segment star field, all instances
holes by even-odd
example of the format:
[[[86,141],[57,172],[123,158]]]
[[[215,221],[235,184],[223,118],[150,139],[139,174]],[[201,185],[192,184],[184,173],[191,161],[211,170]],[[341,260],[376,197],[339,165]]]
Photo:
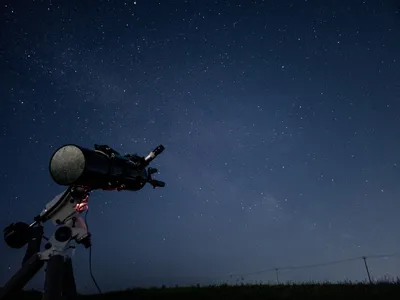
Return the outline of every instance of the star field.
[[[97,1],[96,5],[80,1],[8,1],[1,3],[0,58],[0,92],[1,148],[2,226],[18,221],[30,222],[54,196],[64,191],[49,177],[48,164],[52,153],[60,146],[71,143],[90,148],[95,144],[108,144],[119,152],[145,155],[161,143],[167,148],[151,165],[159,169],[156,179],[166,181],[166,188],[153,190],[148,186],[138,192],[93,192],[89,200],[88,222],[93,238],[93,272],[102,290],[123,289],[133,286],[203,284],[229,281],[230,272],[242,274],[259,270],[332,261],[359,256],[400,251],[398,235],[400,203],[399,171],[400,129],[400,10],[394,1],[255,1]],[[362,280],[366,277],[362,260],[319,268],[288,271],[280,275],[281,280]],[[73,256],[78,289],[83,292],[95,292],[88,270],[88,250],[78,247]],[[9,249],[4,242],[0,244],[0,280],[3,285],[19,267],[24,251]],[[396,258],[370,260],[372,276],[399,276],[400,260]],[[275,281],[274,272],[245,276],[247,281]],[[28,286],[42,288],[42,272]],[[46,235],[52,234],[53,224],[46,224]]]

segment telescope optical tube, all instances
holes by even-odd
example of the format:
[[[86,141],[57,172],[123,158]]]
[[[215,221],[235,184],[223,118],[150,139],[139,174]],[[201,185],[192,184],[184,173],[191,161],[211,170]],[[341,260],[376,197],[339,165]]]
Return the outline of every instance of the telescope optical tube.
[[[81,186],[92,188],[101,188],[107,185],[111,162],[109,157],[103,153],[80,147],[76,145],[71,144],[69,145],[65,145],[56,150],[50,160],[49,169],[52,179],[58,184],[68,186],[70,185]]]

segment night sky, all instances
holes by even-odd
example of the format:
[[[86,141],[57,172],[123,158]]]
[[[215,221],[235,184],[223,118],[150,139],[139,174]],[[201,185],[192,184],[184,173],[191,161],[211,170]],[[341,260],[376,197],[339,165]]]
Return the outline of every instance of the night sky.
[[[167,148],[151,165],[159,169],[156,178],[167,182],[164,189],[152,189],[150,185],[137,192],[92,192],[88,220],[93,239],[93,274],[103,291],[137,286],[202,284],[236,281],[229,273],[242,274],[270,268],[318,263],[399,251],[400,203],[400,11],[396,1],[260,1],[172,1],[19,1],[1,2],[0,39],[1,204],[1,227],[17,221],[31,222],[49,200],[66,189],[52,181],[48,169],[50,157],[59,146],[71,143],[90,148],[95,144],[107,144],[121,152],[145,155],[161,143]],[[362,260],[318,268],[281,272],[280,280],[363,280],[366,275]],[[79,245],[73,257],[80,292],[95,292],[95,287],[89,275],[88,250]],[[19,267],[24,251],[11,249],[0,242],[0,285],[4,284]],[[373,277],[400,276],[400,257],[370,259],[369,264]],[[275,280],[275,272],[244,276],[246,282]],[[42,288],[43,271],[27,287]],[[45,228],[48,237],[54,227],[49,221]]]

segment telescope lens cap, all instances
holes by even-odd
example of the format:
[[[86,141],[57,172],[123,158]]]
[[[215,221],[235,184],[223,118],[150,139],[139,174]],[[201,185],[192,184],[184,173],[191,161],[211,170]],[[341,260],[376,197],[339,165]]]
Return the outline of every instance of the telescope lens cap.
[[[74,145],[65,145],[57,150],[53,155],[50,161],[50,167],[49,165],[50,174],[55,182],[61,185],[71,185],[75,183],[81,176],[84,172],[86,162],[84,154],[78,146]]]

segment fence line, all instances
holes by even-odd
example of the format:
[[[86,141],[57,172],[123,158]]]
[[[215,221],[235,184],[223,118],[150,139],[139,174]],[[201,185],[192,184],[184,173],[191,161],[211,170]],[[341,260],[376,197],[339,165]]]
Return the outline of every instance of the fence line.
[[[274,272],[276,273],[276,280],[279,284],[279,271],[290,270],[295,270],[320,267],[339,264],[352,261],[363,260],[370,284],[372,281],[367,262],[367,259],[378,258],[386,258],[400,256],[400,251],[392,253],[384,254],[378,254],[366,256],[361,256],[350,258],[312,264],[299,265],[279,267],[269,268],[251,272],[243,273],[231,273],[228,275],[232,278],[233,277],[240,277],[243,279],[244,276],[246,276]]]

